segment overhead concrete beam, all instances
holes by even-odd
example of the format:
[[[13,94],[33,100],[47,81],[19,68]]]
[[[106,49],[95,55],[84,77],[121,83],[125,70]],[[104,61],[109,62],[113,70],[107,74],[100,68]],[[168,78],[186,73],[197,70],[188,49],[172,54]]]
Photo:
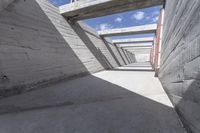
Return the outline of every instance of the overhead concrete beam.
[[[117,36],[129,35],[136,34],[144,34],[151,33],[155,33],[157,29],[157,24],[151,24],[149,25],[144,25],[131,27],[123,28],[114,29],[104,30],[98,32],[99,35],[104,37]]]
[[[162,5],[164,4],[164,0],[81,0],[73,3],[67,4],[59,7],[60,11],[61,14],[68,18],[71,18],[75,20],[79,20],[93,18],[102,16],[109,15],[113,14],[127,11],[140,9],[155,6]]]
[[[119,39],[111,41],[115,44],[119,44],[130,43],[140,43],[149,42],[153,42],[154,40],[154,38],[152,37],[148,37],[144,38],[137,38],[123,39]]]
[[[143,50],[148,49],[148,50],[152,48],[153,47],[136,47],[134,48],[124,48],[122,49],[131,50]]]
[[[153,47],[120,47],[127,50],[140,50],[147,49],[151,49]]]
[[[115,44],[119,47],[152,47],[153,45],[153,43],[152,42],[148,42],[146,43],[126,43],[122,44],[124,43],[120,44]]]
[[[150,53],[151,49],[151,47],[147,48],[143,47],[144,48],[123,48],[123,49],[133,53]]]

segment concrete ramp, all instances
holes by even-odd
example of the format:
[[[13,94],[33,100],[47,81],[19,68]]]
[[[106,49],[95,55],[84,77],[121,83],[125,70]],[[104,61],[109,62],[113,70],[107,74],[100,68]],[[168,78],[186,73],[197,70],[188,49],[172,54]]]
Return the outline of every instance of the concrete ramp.
[[[183,129],[178,117],[167,95],[163,89],[158,79],[154,77],[154,72],[146,71],[130,71],[136,67],[150,67],[149,64],[132,64],[124,67],[130,68],[125,70],[119,69],[118,70],[104,71],[85,77],[67,82],[62,82],[45,88],[4,99],[0,101],[0,128],[2,133],[185,133],[185,130]]]

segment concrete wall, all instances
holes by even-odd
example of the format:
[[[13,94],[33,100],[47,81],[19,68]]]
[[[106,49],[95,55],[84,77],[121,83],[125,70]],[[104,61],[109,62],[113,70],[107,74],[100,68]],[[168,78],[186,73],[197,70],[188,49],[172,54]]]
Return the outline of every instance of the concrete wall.
[[[135,54],[136,63],[137,62],[149,62],[150,60],[150,55],[148,54]]]
[[[8,6],[10,6],[8,5],[14,1],[15,0],[1,0],[0,3],[0,11],[4,9]]]
[[[123,59],[123,61],[125,65],[129,64],[129,59],[126,52],[123,48],[119,48],[118,46],[118,50],[120,54]]]
[[[162,83],[164,87],[168,93],[184,123],[189,132],[198,133],[200,132],[200,0],[167,0],[166,3],[165,14],[164,31],[162,44],[161,65],[159,76]]]
[[[79,75],[88,74],[118,66],[118,65],[99,36],[90,28],[84,24],[71,22],[69,23],[60,15],[58,9],[45,0],[16,0],[4,10],[0,11],[0,84],[0,95],[3,96],[22,92],[24,88],[54,81],[65,78],[73,77]]]
[[[135,57],[133,58],[135,58],[135,62],[149,62],[150,60],[150,49],[142,49],[138,48],[140,49],[136,48],[131,49],[133,48],[128,49],[127,47],[127,51],[128,50],[132,53],[133,53]]]
[[[104,42],[108,45],[105,45],[109,48],[107,49],[110,49],[110,53],[114,55],[112,56],[115,57],[115,60],[119,66],[125,65],[124,61],[123,61],[122,57],[119,52],[117,47],[113,44],[111,39],[108,37],[106,37],[102,40],[106,40]]]

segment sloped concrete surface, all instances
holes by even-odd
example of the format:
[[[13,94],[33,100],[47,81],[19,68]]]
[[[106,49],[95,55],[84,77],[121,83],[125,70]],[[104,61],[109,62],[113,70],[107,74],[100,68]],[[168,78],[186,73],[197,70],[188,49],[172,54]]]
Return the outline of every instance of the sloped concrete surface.
[[[183,129],[178,117],[171,103],[157,78],[154,78],[154,72],[148,71],[124,71],[118,67],[118,71],[113,70],[100,72],[89,76],[66,82],[64,81],[55,85],[25,93],[20,95],[14,96],[0,100],[0,109],[1,113],[0,118],[0,129],[2,133],[185,133],[185,130]],[[123,67],[128,67],[132,70],[136,66],[150,67],[147,63],[145,64],[133,64]]]

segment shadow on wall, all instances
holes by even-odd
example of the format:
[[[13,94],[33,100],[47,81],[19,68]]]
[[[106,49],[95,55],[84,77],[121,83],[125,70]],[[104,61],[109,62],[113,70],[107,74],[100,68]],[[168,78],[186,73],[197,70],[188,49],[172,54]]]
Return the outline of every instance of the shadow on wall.
[[[105,40],[102,36],[101,38],[109,52],[110,52],[113,58],[117,64],[118,66],[122,66],[121,65],[119,61],[119,59],[117,59],[117,58],[111,48],[112,47],[107,46],[110,45],[111,46],[113,45],[109,43],[111,42],[107,42],[106,39]]]
[[[13,3],[7,8],[0,12],[0,30],[1,28],[0,37],[0,72],[1,76],[0,81],[0,96],[8,96],[21,93],[25,91],[34,89],[62,79],[70,79],[79,76],[89,74],[88,65],[95,71],[103,70],[96,62],[100,62],[104,68],[109,68],[110,64],[108,65],[109,61],[105,62],[105,56],[101,53],[97,49],[83,31],[77,27],[73,29],[59,13],[58,9],[45,0],[33,0],[29,1],[19,0]],[[80,35],[83,42],[81,45],[87,45],[86,49],[79,50],[78,55],[74,50],[78,50],[77,43],[81,42],[78,36]],[[80,56],[84,56],[84,53],[90,53],[96,58],[90,57],[85,57],[83,61]],[[90,61],[90,65],[86,63]]]
[[[183,90],[177,95],[171,96],[172,101],[176,104],[176,109],[188,132],[189,133],[199,133],[200,131],[200,71],[198,71],[198,76],[194,79],[186,79],[182,82],[182,86],[181,90]],[[178,96],[179,100],[176,100]]]
[[[97,49],[101,55],[99,56],[103,57],[103,59],[109,67],[109,68],[106,69],[110,69],[114,68],[108,60],[105,55],[104,56],[99,48],[97,48]]]
[[[128,65],[128,64],[125,60],[123,55],[122,57],[122,54],[117,46],[114,47],[117,49],[117,50],[119,54],[123,61],[124,65]],[[126,56],[125,55],[126,59],[127,60],[128,60]]]
[[[61,83],[42,89],[21,94],[13,97],[5,98],[0,101],[0,128],[2,132],[7,133],[23,133],[21,132],[31,133],[35,132],[40,133],[44,133],[57,132],[62,133],[66,132],[73,133],[73,132],[80,133],[127,133],[131,132],[144,133],[182,133],[184,132],[172,107],[167,106],[137,94],[127,89],[90,75],[83,78]]]
[[[107,64],[107,63],[101,55],[103,55],[100,50],[98,50],[95,46],[95,45],[87,35],[78,22],[72,22],[70,23],[69,23],[73,29],[80,38],[84,43],[87,47],[92,53],[98,61],[104,68],[104,69],[108,69],[109,68],[109,64]]]
[[[31,86],[40,85],[58,80],[65,78],[70,78],[76,75],[84,75],[88,73],[87,69],[85,67],[70,47],[66,40],[55,27],[35,0],[29,1],[18,0],[13,3],[7,8],[4,11],[0,12],[1,35],[0,58],[1,66],[0,72],[2,76],[0,86],[1,91],[0,92],[0,96],[7,96],[20,93],[26,88]],[[30,16],[26,16],[22,14],[23,9],[28,12]],[[72,71],[73,67],[78,71]],[[26,8],[28,7],[35,7],[33,8]],[[23,5],[24,8],[20,9]]]
[[[127,51],[125,51],[122,47],[121,50],[126,58],[127,62],[127,64],[131,63],[130,60],[129,55],[128,57]]]

